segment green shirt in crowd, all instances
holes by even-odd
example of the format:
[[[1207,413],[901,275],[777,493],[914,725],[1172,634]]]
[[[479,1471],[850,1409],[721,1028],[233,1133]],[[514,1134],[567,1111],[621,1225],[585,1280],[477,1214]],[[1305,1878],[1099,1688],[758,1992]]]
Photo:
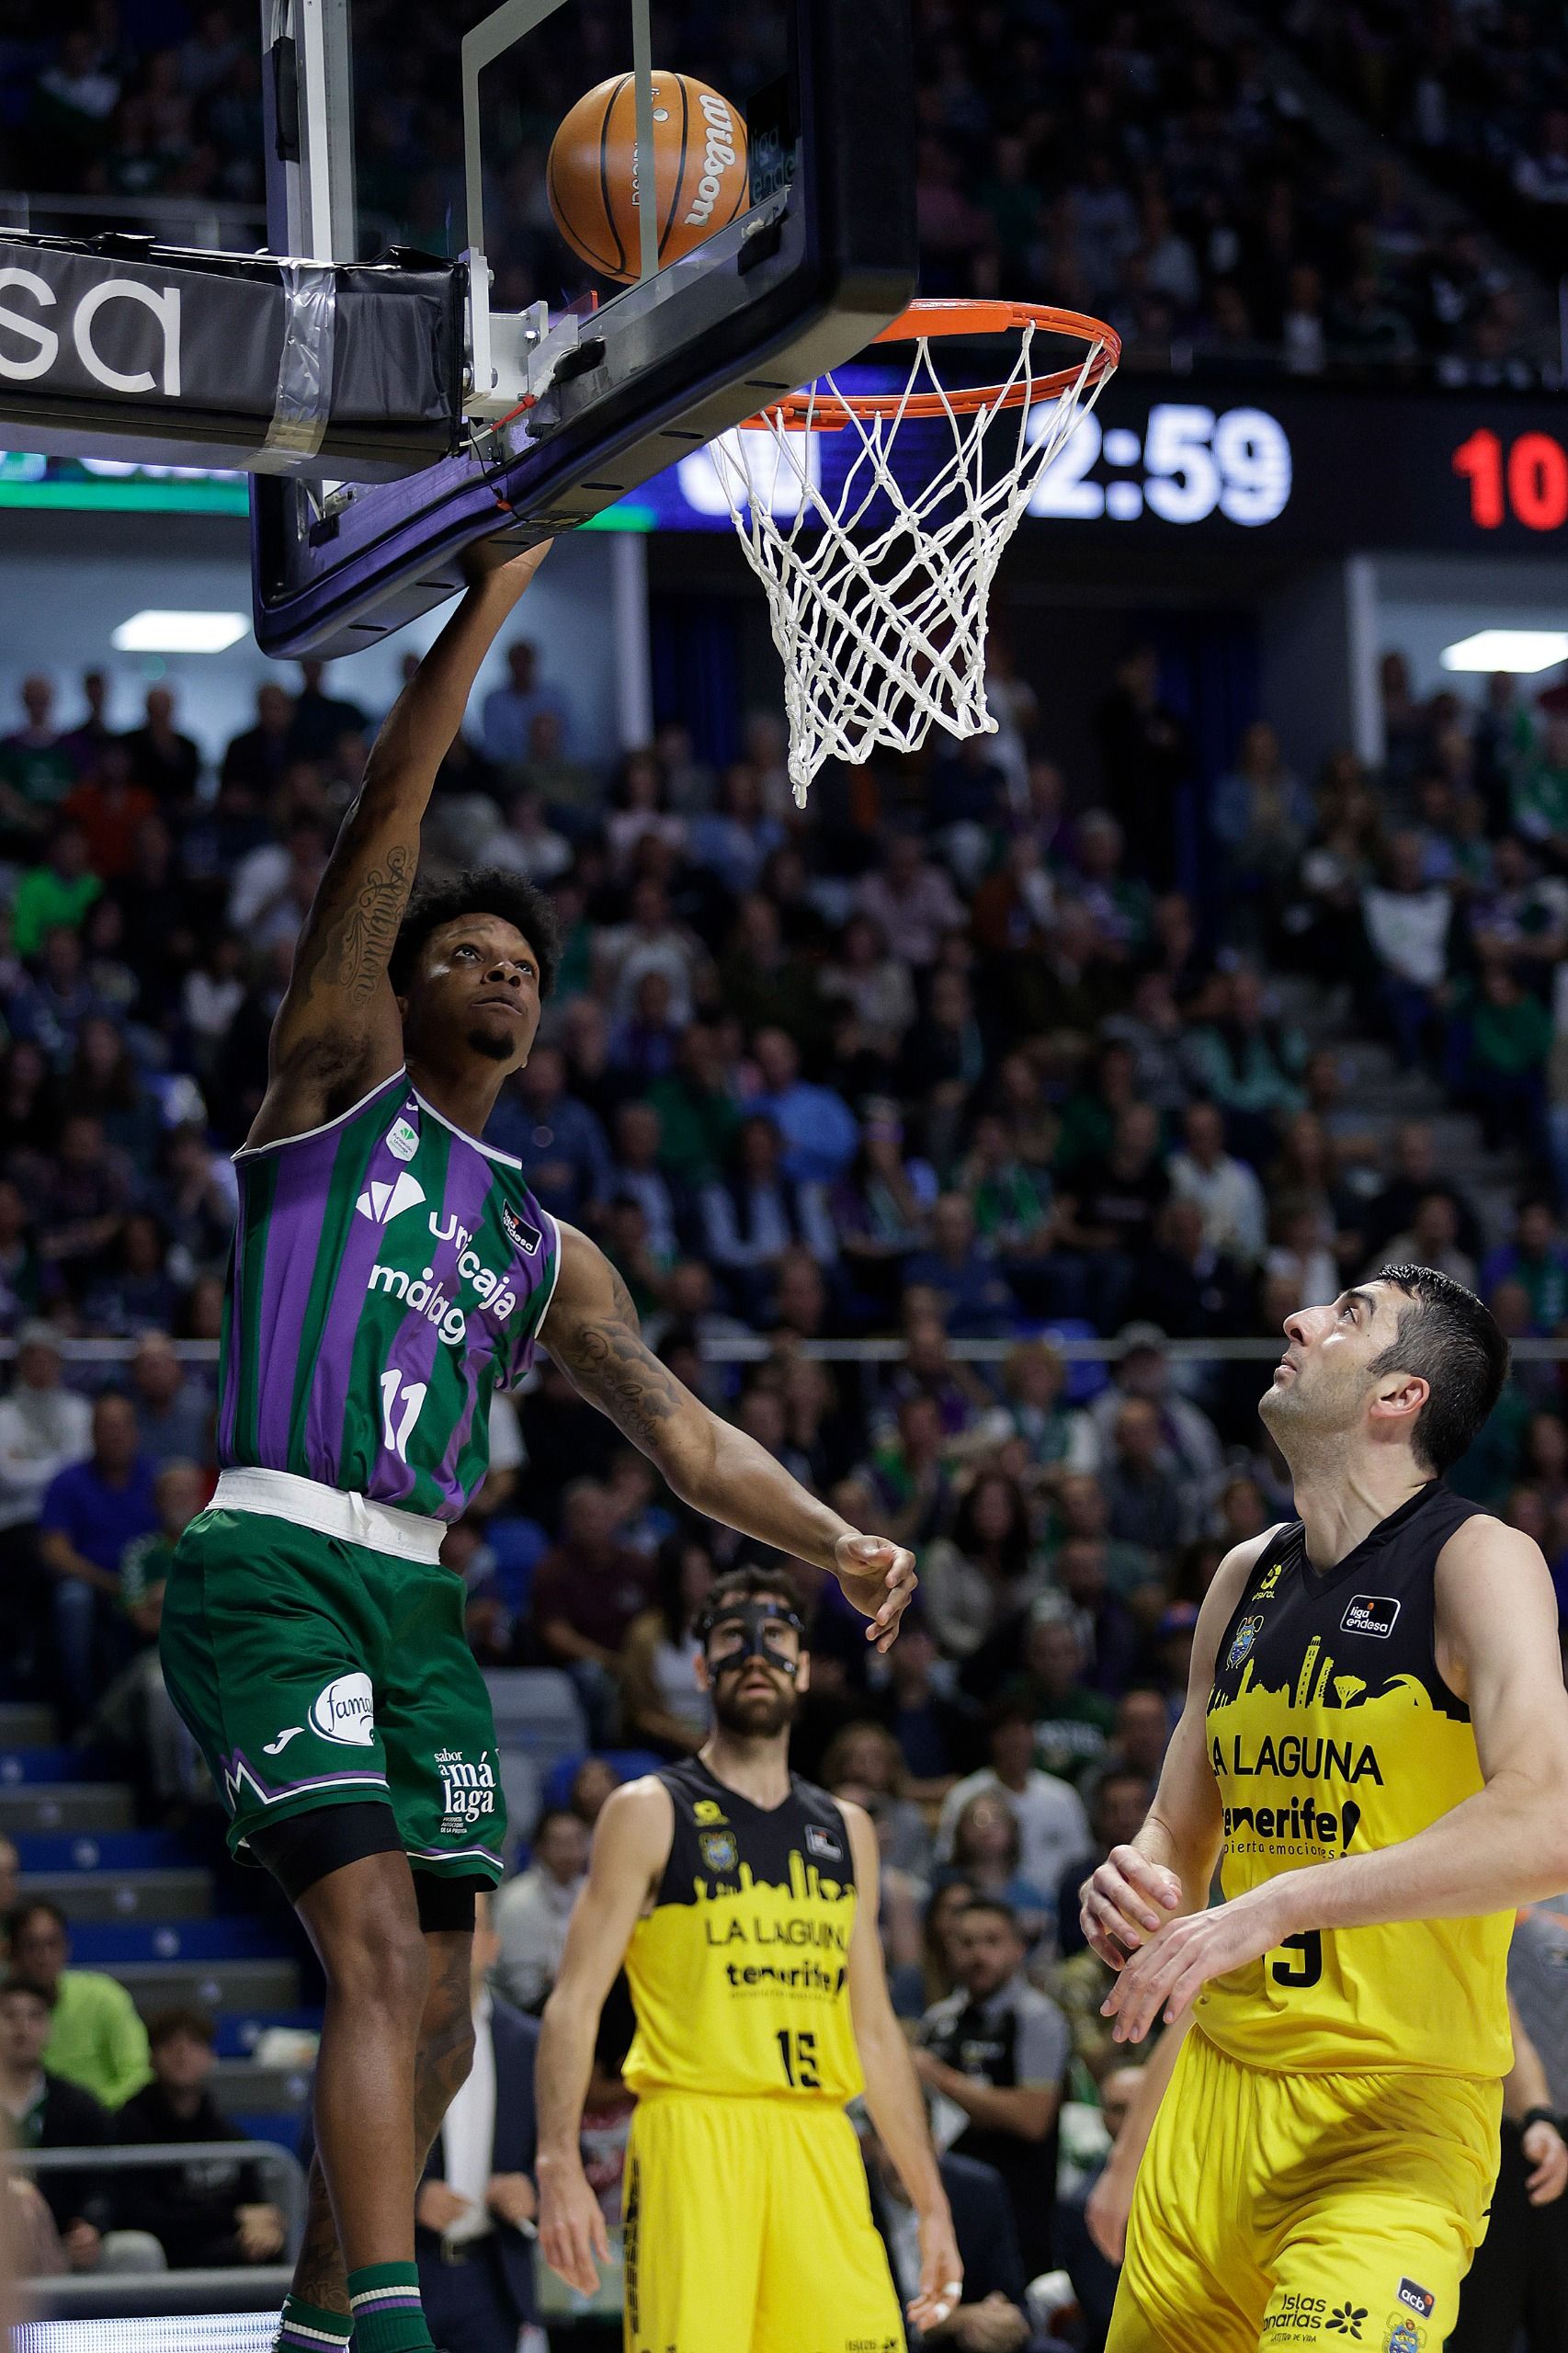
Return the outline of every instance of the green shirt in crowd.
[[[97,1972],[67,1968],[59,1980],[50,2040],[41,2057],[45,2069],[93,2094],[105,2107],[117,2108],[152,2078],[147,2033],[129,1992],[114,1979]]]
[[[13,941],[17,955],[26,958],[39,953],[48,930],[60,925],[79,930],[87,912],[103,890],[102,879],[90,872],[68,879],[49,866],[40,866],[26,872],[17,889],[13,911]]]

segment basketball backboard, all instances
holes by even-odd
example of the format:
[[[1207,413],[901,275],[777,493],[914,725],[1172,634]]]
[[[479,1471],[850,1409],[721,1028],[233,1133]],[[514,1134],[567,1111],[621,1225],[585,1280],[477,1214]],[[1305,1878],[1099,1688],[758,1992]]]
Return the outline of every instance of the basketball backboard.
[[[750,0],[744,8],[695,5],[651,17],[648,0],[506,0],[496,9],[454,8],[411,51],[393,0],[263,0],[270,246],[307,260],[345,262],[401,247],[444,258],[465,274],[468,312],[460,432],[451,455],[398,483],[329,487],[286,477],[253,484],[253,541],[257,639],[269,652],[341,654],[370,642],[456,592],[463,550],[482,537],[516,547],[583,521],[794,386],[844,362],[902,311],[915,287],[910,0]],[[547,161],[557,125],[583,95],[613,75],[634,75],[637,170],[653,155],[653,74],[696,75],[744,117],[750,153],[749,205],[689,253],[659,267],[652,221],[640,213],[633,283],[619,286],[583,262],[557,230],[546,189]]]

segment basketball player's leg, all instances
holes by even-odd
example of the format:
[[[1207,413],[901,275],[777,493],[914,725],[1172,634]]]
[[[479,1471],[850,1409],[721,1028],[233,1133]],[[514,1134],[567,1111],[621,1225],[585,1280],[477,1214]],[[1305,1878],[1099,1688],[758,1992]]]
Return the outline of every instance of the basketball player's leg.
[[[899,2348],[904,2342],[903,2319],[883,2243],[872,2217],[866,2173],[855,2131],[844,2111],[825,2106],[758,2103],[765,2112],[756,2128],[766,2143],[767,2223],[760,2289],[750,2353],[797,2353],[806,2345],[824,2353],[849,2353],[849,2348]]]
[[[439,1881],[416,1871],[414,1882],[428,1961],[428,1987],[419,2029],[415,2072],[415,2171],[418,2178],[450,2103],[470,2071],[473,2042],[471,1961],[475,1882]],[[346,2266],[319,2149],[313,2152],[307,2177],[305,2219],[291,2285],[293,2298],[312,2309],[347,2317],[349,2311]]]
[[[1256,2122],[1252,2083],[1195,2030],[1187,2036],[1139,2169],[1129,2219],[1126,2251],[1105,2353],[1255,2353],[1269,2285],[1246,2227],[1245,2176]]]
[[[661,2353],[673,2345],[682,2353],[748,2353],[758,2297],[767,2199],[766,2143],[751,2112],[764,2103],[710,2096],[692,2097],[661,2095],[640,2100],[632,2120],[623,2190],[625,2353]]]
[[[1333,2343],[1367,2342],[1389,2353],[1435,2353],[1456,2325],[1460,2286],[1483,2230],[1497,2163],[1500,2086],[1461,2079],[1386,2075],[1270,2077],[1272,2111],[1265,2122],[1256,2206],[1258,2231],[1272,2240],[1267,2261],[1274,2283],[1259,2341],[1268,2353],[1301,2353]]]

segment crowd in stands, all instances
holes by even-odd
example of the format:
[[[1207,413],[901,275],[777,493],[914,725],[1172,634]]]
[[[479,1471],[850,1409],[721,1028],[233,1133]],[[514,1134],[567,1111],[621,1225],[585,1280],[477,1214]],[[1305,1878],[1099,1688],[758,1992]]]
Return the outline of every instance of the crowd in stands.
[[[771,719],[752,722],[746,759],[715,776],[675,723],[607,777],[580,756],[568,705],[522,643],[440,776],[424,854],[453,869],[500,858],[550,884],[564,918],[563,970],[539,1045],[497,1104],[491,1140],[522,1158],[540,1201],[604,1240],[667,1364],[846,1513],[918,1548],[922,1599],[883,1663],[830,1584],[800,1571],[816,1665],[796,1732],[799,1768],[869,1808],[882,1841],[889,1972],[951,2140],[965,2143],[960,2074],[997,2002],[1066,2094],[1066,2150],[1123,2059],[1098,2011],[1107,1972],[1077,1930],[1077,1884],[1142,1816],[1184,1688],[1198,1601],[1226,1547],[1289,1513],[1284,1470],[1256,1421],[1258,1363],[1176,1364],[1170,1341],[1254,1337],[1378,1266],[1418,1258],[1479,1286],[1513,1337],[1568,1332],[1568,1245],[1562,1232],[1568,904],[1568,715],[1498,680],[1481,707],[1415,697],[1397,654],[1382,676],[1388,760],[1374,775],[1343,754],[1309,779],[1261,721],[1204,797],[1213,898],[1199,907],[1174,888],[1176,843],[1139,795],[1191,762],[1148,653],[1131,650],[1100,713],[1101,774],[1069,785],[1050,759],[1027,688],[997,660],[998,734],[910,766],[824,778],[804,821],[793,808]],[[153,1643],[171,1547],[210,1488],[212,1363],[173,1344],[216,1337],[235,1192],[229,1160],[261,1097],[267,1026],[373,722],[312,665],[292,692],[275,683],[211,769],[161,686],[129,734],[108,726],[108,682],[30,679],[0,758],[6,937],[0,967],[0,1330],[17,1346],[0,1415],[0,1650],[12,1692],[41,1695],[140,1784],[149,1818],[177,1821],[212,1798],[163,1688]],[[689,1754],[707,1728],[692,1674],[694,1615],[740,1540],[688,1519],[547,1359],[492,1415],[493,1471],[445,1555],[465,1578],[471,1642],[487,1667],[552,1667],[572,1683],[594,1756],[521,1831],[521,1867],[495,1904],[495,1988],[527,2012],[547,1995],[604,1794],[641,1760]],[[1560,1365],[1527,1356],[1454,1483],[1540,1538],[1568,1601],[1568,1421]],[[1427,1123],[1389,1124],[1346,1098],[1333,1009],[1473,1111],[1525,1176],[1506,1228],[1438,1160]],[[1058,2159],[1057,2106],[1000,2156],[1033,2269],[1080,2225],[1036,2194]],[[202,2037],[188,2018],[162,2036],[145,2103],[199,2099]],[[37,2005],[0,1988],[0,2075],[36,2067]],[[824,1361],[812,1342],[894,1336],[903,1348],[870,1362]],[[109,1335],[134,1344],[110,1370],[69,1359],[64,1342]],[[620,2124],[611,2069],[597,2131],[610,2197]],[[54,2215],[65,2251],[107,2229],[87,2211]],[[228,2228],[267,2239],[242,2178]],[[1062,1355],[1074,1334],[1115,1343],[1105,1365]]]
[[[1039,300],[1109,316],[1134,363],[1163,367],[1197,357],[1305,372],[1432,362],[1487,371],[1522,346],[1517,288],[1470,230],[1432,231],[1392,162],[1369,172],[1346,165],[1270,67],[1266,51],[1207,10],[1169,1],[1107,10],[1084,0],[996,0],[971,9],[917,0],[918,190],[923,293]],[[260,205],[262,145],[261,63],[250,18],[233,6],[166,1],[152,19],[106,0],[64,26],[37,0],[23,0],[0,35],[0,123],[10,185],[116,199],[203,196]],[[1490,11],[1419,12],[1406,0],[1354,9],[1301,3],[1295,15],[1316,45],[1352,51],[1374,116],[1411,100],[1423,122],[1439,107],[1445,138],[1513,140],[1540,202],[1556,202],[1568,182],[1568,115],[1547,9],[1506,11],[1511,28],[1540,15],[1540,40],[1492,37]],[[370,238],[456,253],[465,210],[458,46],[471,10],[409,12],[362,0],[355,12],[357,187]],[[528,82],[487,124],[489,247],[500,261],[496,300],[508,308],[577,292],[579,274],[540,199],[554,128],[581,94],[624,63],[599,10],[568,9],[529,45]],[[691,9],[682,16],[678,63],[738,99],[783,69],[780,23],[764,11]]]
[[[1558,12],[1544,0],[1508,0],[1508,5],[1422,6],[1419,0],[1369,0],[1350,8],[1335,0],[1292,0],[1284,10],[1268,12],[1311,60],[1380,130],[1403,142],[1426,168],[1441,176],[1554,278],[1562,272],[1565,252],[1561,208],[1568,199],[1568,74]]]

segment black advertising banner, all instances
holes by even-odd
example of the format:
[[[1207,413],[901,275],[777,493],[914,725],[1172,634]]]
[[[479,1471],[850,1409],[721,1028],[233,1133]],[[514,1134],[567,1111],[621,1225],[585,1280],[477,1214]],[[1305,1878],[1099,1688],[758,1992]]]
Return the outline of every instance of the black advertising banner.
[[[428,463],[452,447],[459,392],[462,277],[451,265],[325,267],[258,256],[202,255],[119,235],[84,242],[0,233],[0,426],[9,445],[51,453],[160,456],[271,470],[320,467],[340,477],[398,475]]]

